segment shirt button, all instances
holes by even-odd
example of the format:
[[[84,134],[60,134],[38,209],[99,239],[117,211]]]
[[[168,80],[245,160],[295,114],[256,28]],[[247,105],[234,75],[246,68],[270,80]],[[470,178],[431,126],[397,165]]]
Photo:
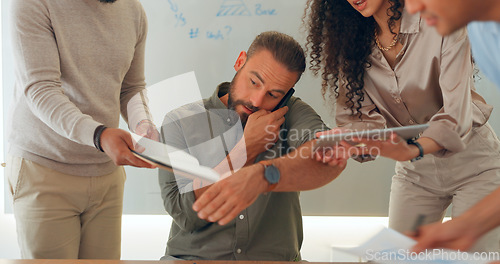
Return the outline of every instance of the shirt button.
[[[400,102],[401,104],[401,99],[397,98],[396,97],[395,102],[399,104]]]
[[[239,255],[242,251],[241,249],[237,249],[236,251]]]
[[[244,218],[244,215],[240,215],[239,218],[241,220],[245,219]]]
[[[411,124],[414,124],[416,122],[412,120],[409,120],[410,125]]]

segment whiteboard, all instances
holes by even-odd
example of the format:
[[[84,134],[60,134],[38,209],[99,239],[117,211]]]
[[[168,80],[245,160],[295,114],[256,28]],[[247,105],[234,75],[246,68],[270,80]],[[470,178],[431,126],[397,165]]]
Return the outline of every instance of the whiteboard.
[[[146,80],[149,85],[153,85],[171,77],[191,71],[195,72],[202,97],[209,97],[219,83],[232,80],[235,72],[233,66],[240,51],[246,50],[256,35],[263,31],[274,30],[291,35],[304,45],[306,35],[301,25],[306,0],[141,0],[149,20],[149,29],[146,51]],[[391,178],[394,173],[394,161],[381,158],[375,162],[360,164],[350,159],[347,168],[338,179],[319,189],[301,193],[301,202],[304,215],[387,216]],[[124,214],[165,214],[163,207],[157,180],[157,171],[127,167],[127,179],[125,189]],[[335,125],[331,114],[331,110],[321,97],[320,88],[321,81],[307,71],[296,86],[296,95],[312,106],[330,128]],[[7,21],[10,0],[2,0],[3,23],[3,77],[4,112],[7,116],[13,85],[12,61]],[[500,117],[498,113],[500,104],[500,94],[493,85],[483,78],[478,84],[479,93],[485,97],[488,103],[496,106],[490,122],[498,133],[500,129]],[[10,211],[10,199],[5,199],[7,211]],[[127,127],[122,122],[121,127]]]

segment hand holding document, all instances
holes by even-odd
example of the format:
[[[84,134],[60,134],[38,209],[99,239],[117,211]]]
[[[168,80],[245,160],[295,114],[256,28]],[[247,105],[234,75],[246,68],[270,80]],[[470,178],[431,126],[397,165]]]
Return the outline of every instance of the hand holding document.
[[[488,259],[482,254],[478,254],[444,249],[433,249],[417,253],[410,250],[416,243],[414,240],[392,229],[384,227],[359,246],[352,248],[335,248],[336,250],[357,256],[367,261],[372,261],[378,263],[488,263]]]
[[[220,175],[211,168],[200,165],[197,159],[184,151],[168,145],[131,133],[136,145],[141,145],[136,147],[137,151],[131,151],[137,156],[145,161],[164,169],[172,171],[175,174],[188,178],[195,179],[197,178],[214,183],[220,179]]]

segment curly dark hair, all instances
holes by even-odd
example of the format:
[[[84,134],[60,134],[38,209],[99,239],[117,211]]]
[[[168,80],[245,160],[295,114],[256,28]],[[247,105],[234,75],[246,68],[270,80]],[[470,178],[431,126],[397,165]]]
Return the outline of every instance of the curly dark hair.
[[[326,93],[330,94],[330,99],[337,99],[339,95],[339,79],[345,83],[347,100],[346,104],[351,110],[353,115],[357,114],[361,119],[361,103],[364,99],[364,74],[371,64],[368,58],[375,44],[374,37],[375,32],[379,30],[378,26],[373,17],[366,18],[353,8],[347,0],[308,0],[303,19],[304,24],[308,31],[306,49],[310,54],[310,68],[316,76],[323,66],[322,76],[322,95],[326,99]],[[388,0],[392,6],[386,11],[390,17],[388,22],[392,34],[396,21],[400,19],[403,5],[403,0]]]

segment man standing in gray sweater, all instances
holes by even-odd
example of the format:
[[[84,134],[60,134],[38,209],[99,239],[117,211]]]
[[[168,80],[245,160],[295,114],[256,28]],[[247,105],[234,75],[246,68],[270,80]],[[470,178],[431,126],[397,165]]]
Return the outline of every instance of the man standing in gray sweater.
[[[11,18],[16,79],[11,118],[10,146],[6,171],[12,196],[19,243],[22,258],[83,258],[120,259],[121,219],[125,173],[120,164],[151,168],[151,166],[135,157],[129,150],[134,148],[130,134],[118,128],[120,111],[132,130],[138,132],[148,130],[152,123],[147,119],[127,112],[127,104],[135,100],[147,112],[147,105],[142,94],[145,88],[144,59],[147,22],[144,10],[138,0],[13,0]],[[154,138],[157,134],[156,130],[150,128],[148,137]]]

